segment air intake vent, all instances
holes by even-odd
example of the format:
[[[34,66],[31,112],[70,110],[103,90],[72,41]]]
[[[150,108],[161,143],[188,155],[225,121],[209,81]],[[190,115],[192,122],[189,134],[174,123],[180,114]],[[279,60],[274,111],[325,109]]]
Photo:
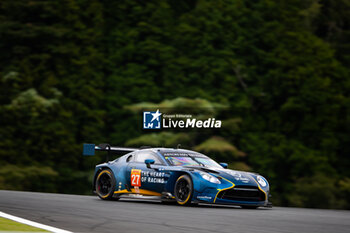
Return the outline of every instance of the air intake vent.
[[[256,187],[254,186],[235,186],[234,188],[222,191],[218,194],[218,198],[223,199],[239,201],[247,201],[256,202],[265,201],[266,198],[264,192],[263,192]]]

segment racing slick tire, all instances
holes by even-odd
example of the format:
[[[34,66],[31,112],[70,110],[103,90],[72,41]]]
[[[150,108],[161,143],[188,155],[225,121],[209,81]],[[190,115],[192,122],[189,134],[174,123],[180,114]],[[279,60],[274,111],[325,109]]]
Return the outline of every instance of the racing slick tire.
[[[120,198],[113,198],[114,191],[116,186],[116,181],[113,172],[109,169],[103,169],[98,175],[96,179],[95,186],[96,193],[101,199],[106,200],[117,200]]]
[[[188,206],[191,205],[191,201],[193,194],[193,184],[191,178],[187,175],[181,175],[177,180],[175,184],[174,192],[176,201],[180,205],[184,205]]]

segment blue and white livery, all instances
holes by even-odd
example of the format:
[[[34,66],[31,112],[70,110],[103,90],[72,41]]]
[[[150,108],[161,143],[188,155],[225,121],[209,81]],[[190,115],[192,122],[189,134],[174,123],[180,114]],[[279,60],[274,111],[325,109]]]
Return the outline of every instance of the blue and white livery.
[[[93,182],[93,189],[98,196],[102,199],[113,199],[117,200],[124,197],[143,198],[156,198],[166,202],[176,202],[180,205],[187,205],[199,203],[240,205],[244,208],[256,208],[262,206],[272,206],[268,199],[270,191],[270,187],[268,182],[263,176],[253,173],[227,169],[227,163],[221,163],[219,164],[207,156],[191,150],[167,148],[143,148],[137,149],[131,148],[115,147],[104,144],[97,146],[93,144],[84,144],[84,155],[93,155],[96,150],[106,151],[110,154],[125,154],[119,158],[96,166]]]

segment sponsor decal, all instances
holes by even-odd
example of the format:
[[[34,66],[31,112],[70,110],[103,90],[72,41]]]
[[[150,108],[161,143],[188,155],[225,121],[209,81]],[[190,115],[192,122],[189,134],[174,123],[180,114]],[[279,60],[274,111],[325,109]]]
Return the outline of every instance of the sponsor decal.
[[[167,152],[162,155],[167,156],[166,159],[169,157],[173,157],[171,156],[178,157],[188,157],[188,153],[181,153],[173,152],[169,153]]]
[[[207,199],[211,200],[213,198],[209,196],[197,196],[198,199]]]
[[[158,183],[162,184],[166,183],[165,177],[166,177],[170,176],[164,172],[148,171],[142,171],[141,180],[141,182],[154,183]]]
[[[198,128],[221,128],[222,122],[214,118],[210,118],[202,120],[196,118],[189,114],[162,114],[157,108],[157,111],[147,111],[143,112],[143,129],[175,129]]]
[[[205,159],[205,155],[204,155],[197,153],[186,153],[170,152],[166,152],[162,154],[167,157],[164,158],[168,159],[170,157],[202,157],[202,158],[204,157]]]

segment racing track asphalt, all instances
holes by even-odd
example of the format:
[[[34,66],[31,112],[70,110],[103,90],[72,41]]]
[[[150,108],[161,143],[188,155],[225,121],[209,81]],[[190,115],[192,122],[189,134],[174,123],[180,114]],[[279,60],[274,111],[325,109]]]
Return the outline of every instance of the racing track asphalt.
[[[200,233],[211,232],[229,232],[269,233],[276,232],[283,233],[292,232],[343,233],[350,232],[350,211],[342,210],[330,210],[275,207],[271,209],[265,208],[254,210],[248,210],[230,206],[200,205],[196,207],[185,207],[174,205],[165,205],[158,202],[128,200],[112,201],[103,201],[95,196],[90,196],[55,194],[27,192],[5,191],[0,191],[0,211],[13,215],[73,232],[134,232],[140,233],[147,232],[154,233],[163,232],[167,233],[186,232],[196,232]]]

